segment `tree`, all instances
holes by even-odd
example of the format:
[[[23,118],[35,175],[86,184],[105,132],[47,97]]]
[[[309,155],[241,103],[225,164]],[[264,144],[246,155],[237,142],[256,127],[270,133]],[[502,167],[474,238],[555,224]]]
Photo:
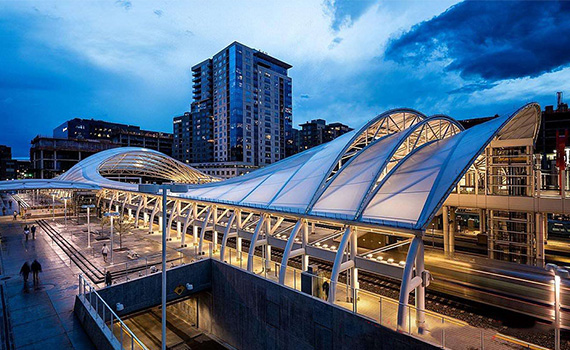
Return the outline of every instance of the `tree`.
[[[114,233],[118,234],[120,239],[120,249],[122,249],[122,238],[123,234],[128,234],[134,227],[134,220],[127,218],[123,216],[118,216],[113,219],[113,225]],[[102,229],[105,227],[110,226],[110,221],[111,223],[110,217],[102,217],[104,218],[100,221]]]

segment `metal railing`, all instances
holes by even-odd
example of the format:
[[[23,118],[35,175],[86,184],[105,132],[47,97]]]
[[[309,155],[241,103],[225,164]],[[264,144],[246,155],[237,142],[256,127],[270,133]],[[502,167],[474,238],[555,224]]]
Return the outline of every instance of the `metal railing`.
[[[81,274],[79,276],[79,291],[78,296],[90,311],[94,311],[95,315],[94,319],[101,330],[110,332],[111,339],[116,340],[122,349],[126,349],[137,350],[135,349],[149,350],[135,335],[98,293],[93,285]]]
[[[427,310],[420,310],[412,305],[404,305],[405,315],[403,325],[398,325],[397,319],[400,303],[396,300],[338,282],[334,283],[325,275],[311,275],[314,285],[312,297],[327,301],[331,288],[337,288],[336,297],[334,304],[386,327],[398,332],[407,334],[423,341],[442,348],[463,349],[467,350],[484,349],[532,349],[537,350],[548,349],[505,335],[501,334],[494,330],[474,327],[465,322]],[[253,273],[268,279],[278,282],[282,264],[254,255]],[[224,262],[241,269],[247,269],[248,253],[227,247]],[[302,271],[287,265],[284,279],[286,287],[301,291],[301,277]],[[206,255],[218,260],[220,255],[212,253],[210,243],[210,250]],[[328,284],[328,290],[322,287]]]

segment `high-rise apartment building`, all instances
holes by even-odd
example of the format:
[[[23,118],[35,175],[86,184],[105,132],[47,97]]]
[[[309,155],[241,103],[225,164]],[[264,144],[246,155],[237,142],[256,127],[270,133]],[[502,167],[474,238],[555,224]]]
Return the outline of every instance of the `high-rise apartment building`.
[[[193,83],[193,101],[190,114],[191,123],[190,132],[192,141],[187,143],[190,155],[189,162],[211,175],[229,177],[249,171],[253,168],[270,164],[286,157],[288,141],[292,138],[292,86],[288,71],[292,66],[265,53],[234,42],[208,59],[192,67]],[[219,168],[230,169],[221,174]],[[175,118],[175,126],[182,122]],[[176,142],[182,148],[183,140]]]
[[[191,160],[191,155],[190,151],[192,144],[192,131],[191,126],[192,120],[190,112],[186,112],[182,115],[173,118],[173,143],[172,156],[177,159],[188,164]]]
[[[300,152],[321,144],[331,141],[345,133],[349,132],[353,129],[341,123],[336,123],[326,124],[326,121],[322,119],[315,119],[300,125],[301,129],[299,132]]]

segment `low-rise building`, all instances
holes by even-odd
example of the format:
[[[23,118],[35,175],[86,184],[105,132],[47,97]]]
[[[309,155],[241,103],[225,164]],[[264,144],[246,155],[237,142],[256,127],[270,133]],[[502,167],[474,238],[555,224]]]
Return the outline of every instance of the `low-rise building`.
[[[78,162],[98,152],[112,148],[121,147],[121,144],[107,140],[69,139],[38,136],[31,141],[30,155],[31,171],[34,178],[43,178],[48,179],[60,175],[69,169]]]

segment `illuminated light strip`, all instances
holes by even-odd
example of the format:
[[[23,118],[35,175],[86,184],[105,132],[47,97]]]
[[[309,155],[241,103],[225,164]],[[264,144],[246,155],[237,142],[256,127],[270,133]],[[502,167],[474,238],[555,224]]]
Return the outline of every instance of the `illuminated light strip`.
[[[493,336],[493,338],[497,338],[505,341],[513,343],[517,345],[523,346],[526,348],[538,350],[549,350],[548,348],[529,343],[515,338],[510,336],[505,335],[500,333],[497,333],[497,334]]]

